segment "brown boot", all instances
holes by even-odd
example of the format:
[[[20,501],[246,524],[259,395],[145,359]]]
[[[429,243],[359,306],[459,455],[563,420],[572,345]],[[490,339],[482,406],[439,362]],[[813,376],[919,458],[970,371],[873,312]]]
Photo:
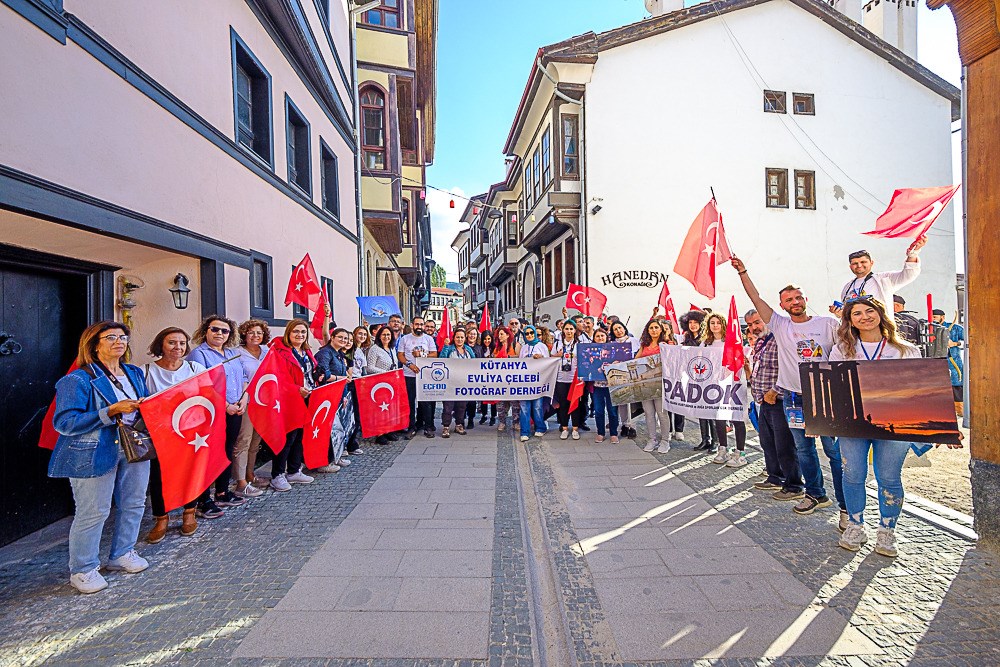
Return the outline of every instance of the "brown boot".
[[[163,540],[167,531],[169,518],[165,515],[160,517],[154,517],[154,523],[150,531],[147,536],[146,541],[151,544],[155,544]]]
[[[195,508],[191,508],[189,509],[184,509],[183,514],[182,523],[180,531],[183,536],[192,536],[196,531],[198,527]]]

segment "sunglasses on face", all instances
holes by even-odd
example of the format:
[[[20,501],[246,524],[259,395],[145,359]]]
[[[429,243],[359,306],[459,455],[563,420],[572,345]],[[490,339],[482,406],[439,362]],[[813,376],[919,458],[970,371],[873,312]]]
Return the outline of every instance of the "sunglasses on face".
[[[112,335],[102,336],[101,339],[113,343],[120,341],[124,343],[128,342],[130,338],[129,336],[124,334],[120,335],[110,334]]]
[[[209,326],[208,330],[214,333],[227,335],[230,333],[230,329],[221,327],[213,326]]]

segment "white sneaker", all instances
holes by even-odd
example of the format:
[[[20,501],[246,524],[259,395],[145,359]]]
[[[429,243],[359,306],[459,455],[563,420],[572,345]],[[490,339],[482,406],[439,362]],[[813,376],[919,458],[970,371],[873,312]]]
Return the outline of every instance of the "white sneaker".
[[[652,452],[656,449],[657,445],[654,441],[650,440],[647,444],[643,449],[644,452]]]
[[[573,440],[579,440],[580,436],[579,431],[575,430],[573,430],[571,436]]]
[[[569,435],[569,431],[565,429],[562,429],[560,433],[560,439],[563,440],[568,439]]]
[[[286,476],[286,480],[288,483],[295,484],[309,484],[314,482],[314,478],[305,474],[300,471]]]
[[[669,452],[671,447],[669,441],[662,441],[658,447],[656,451],[659,453],[664,453],[664,454]]]
[[[684,441],[684,437],[683,432],[675,432],[674,435],[673,439],[677,441],[683,442]]]
[[[280,474],[273,477],[269,484],[272,489],[279,492],[286,492],[290,490],[291,486],[287,480],[285,474]]]
[[[313,470],[318,473],[335,473],[341,470],[341,467],[335,464],[330,464]]]
[[[862,545],[868,540],[862,525],[854,524],[849,524],[840,537],[838,543],[840,547],[850,551],[859,551]]]
[[[886,557],[897,557],[897,552],[896,543],[893,530],[888,528],[879,528],[877,532],[877,537],[876,541],[875,552]]]
[[[728,459],[725,464],[727,467],[736,468],[744,467],[747,463],[745,455],[742,455],[737,452],[733,452]]]
[[[337,461],[336,464],[342,468],[346,467],[351,465],[351,461],[348,459],[342,457],[342,458]]]
[[[726,464],[729,459],[729,455],[727,450],[720,448],[716,456],[712,459],[711,463],[722,465]]]
[[[101,575],[97,568],[87,572],[71,574],[70,581],[70,585],[82,593],[86,594],[90,594],[98,592],[108,587],[108,583],[105,578]]]
[[[364,450],[359,448],[359,449],[354,450],[352,453],[352,455],[362,455],[364,454]]]
[[[143,571],[149,567],[149,562],[137,554],[136,550],[132,549],[116,559],[109,560],[106,566],[107,571],[123,571],[129,573],[138,573]]]
[[[246,498],[254,498],[262,495],[263,491],[251,484],[247,484],[244,488],[236,490],[234,493],[239,497]]]
[[[520,441],[523,442],[528,442],[530,439],[530,437],[526,435],[522,435],[521,437],[520,435]]]
[[[534,436],[540,438],[544,436],[544,433],[535,431]]]

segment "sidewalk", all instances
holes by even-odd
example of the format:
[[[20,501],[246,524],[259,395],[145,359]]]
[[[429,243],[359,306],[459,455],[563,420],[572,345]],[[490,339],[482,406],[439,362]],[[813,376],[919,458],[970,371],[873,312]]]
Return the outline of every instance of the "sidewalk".
[[[373,446],[348,469],[284,494],[270,493],[203,525],[192,539],[171,532],[161,544],[137,546],[153,565],[143,575],[111,575],[111,588],[94,596],[78,596],[66,585],[66,545],[60,540],[39,541],[33,552],[0,549],[0,665],[73,664],[100,665],[328,665],[332,667],[477,667],[539,664],[539,656],[549,655],[549,664],[590,666],[771,665],[793,666],[1000,665],[1000,579],[993,556],[912,516],[903,516],[898,529],[900,557],[892,561],[872,553],[870,545],[855,555],[838,548],[833,508],[803,518],[751,487],[760,469],[760,452],[751,448],[751,464],[739,470],[714,465],[684,442],[665,455],[644,453],[634,442],[593,444],[593,433],[578,441],[560,441],[554,432],[523,445],[506,433],[480,426],[466,435]],[[544,650],[554,636],[565,650]],[[552,590],[537,583],[549,576]]]

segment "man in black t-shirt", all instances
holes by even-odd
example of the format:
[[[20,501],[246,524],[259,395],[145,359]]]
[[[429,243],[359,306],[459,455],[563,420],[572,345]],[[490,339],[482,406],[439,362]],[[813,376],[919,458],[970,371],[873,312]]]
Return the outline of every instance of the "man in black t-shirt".
[[[919,321],[910,312],[905,310],[905,299],[899,295],[893,295],[893,304],[895,325],[899,336],[914,345],[919,346],[921,337],[920,333],[921,329]]]

